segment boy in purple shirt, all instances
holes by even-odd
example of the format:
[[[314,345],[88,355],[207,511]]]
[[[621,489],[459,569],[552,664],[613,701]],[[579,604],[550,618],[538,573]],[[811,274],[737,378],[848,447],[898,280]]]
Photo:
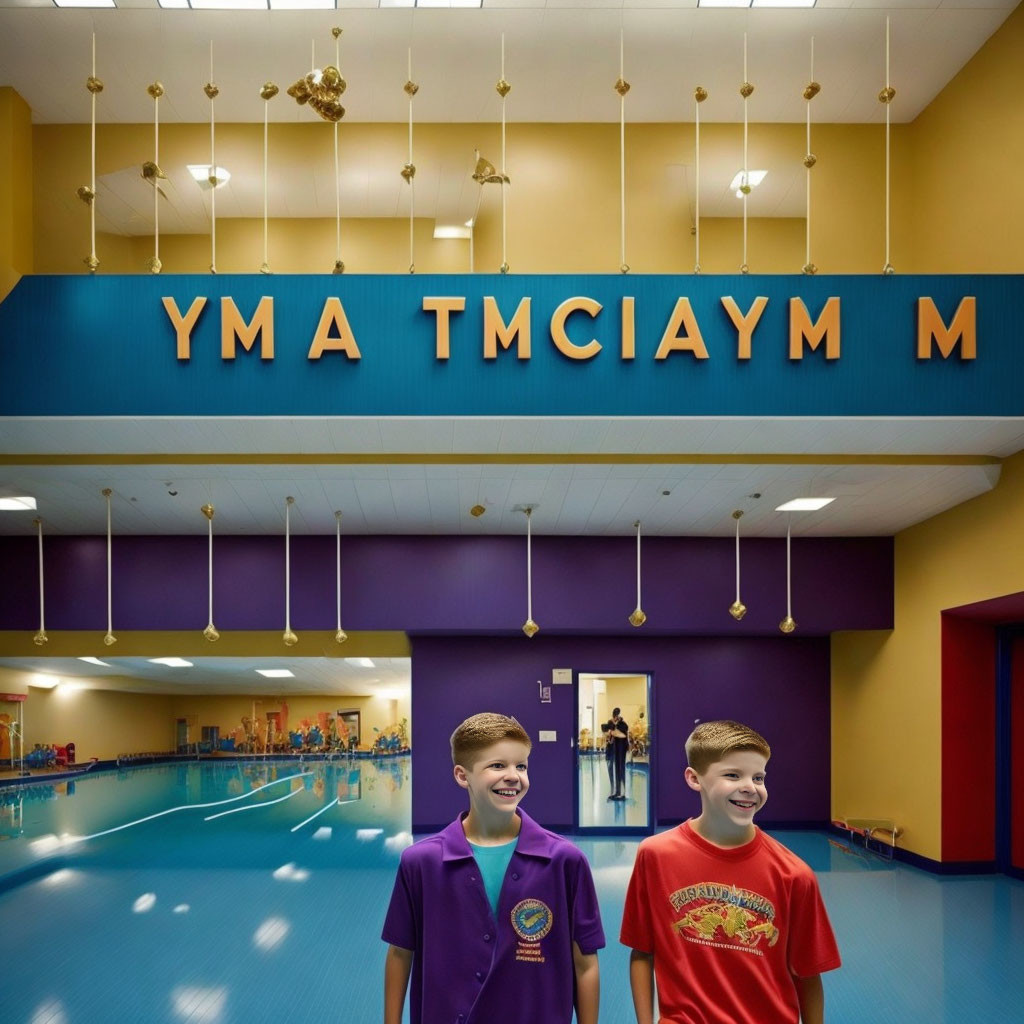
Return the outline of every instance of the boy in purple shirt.
[[[518,806],[529,788],[527,763],[532,741],[515,718],[486,712],[465,720],[450,737],[455,781],[468,793],[469,811],[439,833],[404,850],[381,937],[389,944],[385,970],[385,1024],[399,1024],[410,974],[413,978],[410,1005],[412,1024],[570,1024],[575,1007],[578,1024],[597,1024],[599,995],[598,950],[606,944],[588,861],[575,845],[535,824]]]

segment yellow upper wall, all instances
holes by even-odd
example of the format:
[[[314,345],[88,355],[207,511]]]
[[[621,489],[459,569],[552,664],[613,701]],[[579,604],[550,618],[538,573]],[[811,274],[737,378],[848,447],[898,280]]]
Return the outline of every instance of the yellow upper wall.
[[[31,110],[11,87],[0,87],[0,301],[7,294],[21,275],[33,271],[32,173],[33,169]]]
[[[618,138],[616,125],[530,125],[514,125],[509,129],[508,260],[514,273],[617,272],[620,264]],[[884,136],[880,126],[816,126],[811,258],[822,272],[878,272],[884,262]],[[680,183],[680,166],[693,164],[693,124],[627,125],[627,263],[639,273],[692,273],[696,256],[690,205]],[[89,250],[89,211],[74,195],[89,164],[89,127],[84,125],[42,125],[34,127],[36,273],[80,273]],[[342,257],[349,272],[406,273],[410,259],[406,218],[342,220]],[[335,257],[335,224],[329,219],[272,219],[269,228],[270,266],[278,272],[329,273]],[[755,192],[749,204],[748,263],[753,272],[798,273],[805,262],[805,219],[761,217]],[[284,168],[331,165],[330,135],[319,123],[271,125],[270,153]],[[343,126],[344,159],[356,165],[402,166],[406,129],[401,124]],[[417,125],[417,163],[421,168],[497,140],[496,125]],[[97,176],[137,167],[152,154],[152,127],[140,125],[100,125],[97,143]],[[262,219],[218,219],[218,269],[225,272],[256,272],[263,257]],[[741,218],[701,219],[701,267],[708,273],[736,273],[743,259]],[[751,125],[751,163],[784,160],[797,170],[802,194],[804,142],[802,125]],[[432,239],[433,220],[417,220],[415,265],[419,272],[466,272],[469,266],[468,241]],[[492,185],[483,190],[475,244],[475,269],[495,272],[501,264],[500,190]],[[102,272],[144,272],[153,248],[152,235],[121,237],[101,233],[96,244]],[[230,167],[262,166],[262,125],[219,125],[217,158]],[[166,272],[206,272],[211,260],[210,238],[207,234],[160,237],[160,256]],[[168,125],[161,129],[161,162],[168,167],[193,162],[209,143],[206,125]],[[741,153],[741,128],[737,125],[702,125],[702,154]],[[894,146],[895,194],[902,196],[907,152],[898,127]],[[894,222],[895,259],[902,262],[901,221]],[[899,199],[896,210],[910,208]]]

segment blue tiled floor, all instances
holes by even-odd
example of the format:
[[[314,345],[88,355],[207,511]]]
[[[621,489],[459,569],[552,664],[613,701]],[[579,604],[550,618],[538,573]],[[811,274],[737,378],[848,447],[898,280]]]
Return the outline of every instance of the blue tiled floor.
[[[377,939],[400,850],[408,841],[408,765],[394,762],[313,769],[314,775],[282,782],[233,804],[177,813],[57,851],[51,873],[0,893],[0,1018],[7,1024],[107,1024],[114,1021],[210,1023],[340,1021],[369,1024],[379,1021],[384,945]],[[996,876],[940,878],[833,844],[824,834],[775,833],[815,868],[840,944],[845,966],[825,977],[829,1024],[1018,1021],[1024,1017],[1024,883]],[[7,811],[1,818],[0,874],[39,855],[29,844],[47,833],[87,835],[164,805],[222,800],[297,771],[293,765],[270,769],[219,765],[203,774],[172,768],[123,777],[115,799],[83,779],[74,795],[23,803],[18,828]],[[601,954],[603,1023],[631,1022],[626,950],[615,941],[637,841],[587,837],[578,841],[592,862],[610,944]],[[353,801],[334,806],[295,832],[290,830],[338,797]],[[257,801],[259,808],[205,821],[206,816]]]

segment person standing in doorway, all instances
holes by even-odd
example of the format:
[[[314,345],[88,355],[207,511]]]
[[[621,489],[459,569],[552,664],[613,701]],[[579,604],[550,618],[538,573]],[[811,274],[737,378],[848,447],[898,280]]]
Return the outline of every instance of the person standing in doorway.
[[[621,709],[617,707],[613,709],[611,720],[607,724],[607,736],[611,738],[612,762],[612,769],[610,773],[610,779],[612,791],[609,799],[616,800],[625,800],[624,783],[626,757],[629,748],[628,725],[620,714]]]

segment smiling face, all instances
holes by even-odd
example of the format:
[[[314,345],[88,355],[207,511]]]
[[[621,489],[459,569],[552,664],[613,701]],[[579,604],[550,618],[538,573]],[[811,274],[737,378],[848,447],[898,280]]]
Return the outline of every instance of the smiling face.
[[[685,779],[690,788],[701,793],[702,813],[692,826],[705,838],[722,846],[739,845],[752,839],[754,834],[753,817],[766,803],[766,757],[755,751],[730,751],[720,760],[712,763],[700,774],[690,767],[686,768]]]
[[[454,767],[454,776],[458,784],[468,791],[471,815],[483,822],[496,824],[512,816],[529,788],[528,768],[529,746],[517,740],[503,739],[474,753],[469,768],[458,763]]]

